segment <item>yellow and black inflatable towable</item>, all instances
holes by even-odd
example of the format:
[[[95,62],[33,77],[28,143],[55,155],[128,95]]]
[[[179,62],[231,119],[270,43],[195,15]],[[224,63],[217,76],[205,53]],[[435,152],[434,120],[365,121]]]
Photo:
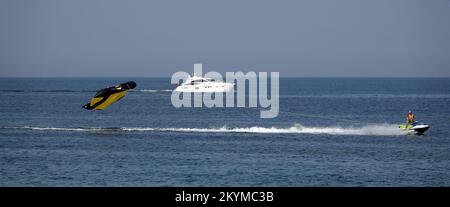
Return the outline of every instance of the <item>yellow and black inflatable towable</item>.
[[[102,110],[109,106],[110,105],[118,101],[124,97],[128,91],[128,90],[132,89],[136,87],[136,83],[134,81],[131,81],[111,87],[102,89],[98,91],[94,97],[95,98],[92,98],[90,102],[83,106],[84,109],[91,110],[95,109],[98,110]]]

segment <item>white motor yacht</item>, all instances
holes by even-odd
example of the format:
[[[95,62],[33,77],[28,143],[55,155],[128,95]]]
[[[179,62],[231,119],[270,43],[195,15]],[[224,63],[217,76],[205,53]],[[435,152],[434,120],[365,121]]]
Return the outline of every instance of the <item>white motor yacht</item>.
[[[234,84],[220,81],[217,81],[211,78],[205,78],[200,76],[196,76],[195,74],[192,76],[189,75],[185,82],[184,82],[175,89],[175,91],[182,92],[229,92],[234,90]]]

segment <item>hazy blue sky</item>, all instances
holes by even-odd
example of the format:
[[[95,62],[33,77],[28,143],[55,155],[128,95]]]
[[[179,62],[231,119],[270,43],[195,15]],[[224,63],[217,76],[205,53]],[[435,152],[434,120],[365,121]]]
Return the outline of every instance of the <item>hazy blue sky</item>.
[[[129,0],[0,0],[0,76],[170,76],[173,72],[181,70],[192,72],[194,63],[203,63],[203,71],[279,71],[282,76],[450,76],[450,0],[324,0],[291,1],[281,0],[266,1],[258,0],[181,0],[177,1]]]

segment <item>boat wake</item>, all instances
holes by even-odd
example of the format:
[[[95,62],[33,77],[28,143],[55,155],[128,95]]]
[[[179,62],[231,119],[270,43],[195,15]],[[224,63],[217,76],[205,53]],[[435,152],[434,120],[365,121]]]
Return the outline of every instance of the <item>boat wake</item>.
[[[90,92],[98,92],[94,90],[63,90],[65,89],[57,90],[22,90],[0,89],[0,92],[19,93],[71,93]],[[130,92],[171,92],[174,90],[170,89],[142,89],[138,90],[130,90]]]
[[[174,90],[170,89],[142,89],[140,90],[133,90],[133,92],[145,92],[149,93],[160,92],[171,92]]]
[[[32,127],[28,126],[20,127],[1,127],[0,129],[32,130],[49,131],[77,131],[84,132],[82,131],[91,132],[144,132],[148,131],[165,132],[176,132],[191,133],[195,132],[202,133],[241,133],[270,134],[268,133],[277,134],[318,134],[341,135],[366,135],[389,136],[405,135],[408,133],[403,130],[400,130],[397,125],[387,124],[373,124],[360,127],[309,127],[298,124],[294,124],[293,126],[284,128],[280,127],[260,127],[256,126],[252,127],[241,127],[243,128],[235,127],[236,128],[226,126],[215,128],[158,128],[136,127],[123,127],[89,128],[77,127],[79,128],[51,127]]]

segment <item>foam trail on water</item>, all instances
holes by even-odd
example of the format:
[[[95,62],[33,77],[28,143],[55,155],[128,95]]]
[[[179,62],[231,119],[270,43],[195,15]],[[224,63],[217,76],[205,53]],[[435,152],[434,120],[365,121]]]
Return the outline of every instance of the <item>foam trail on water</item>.
[[[306,127],[299,124],[294,124],[294,126],[286,128],[270,127],[258,127],[232,128],[223,127],[219,128],[156,128],[158,129],[151,128],[147,129],[143,128],[134,128],[126,129],[124,130],[137,131],[153,130],[164,131],[193,132],[201,132],[224,133],[228,132],[241,133],[274,133],[285,134],[289,133],[294,134],[319,134],[342,135],[379,135],[386,136],[399,135],[403,135],[407,133],[399,129],[397,125],[384,124],[380,124],[368,125],[361,127],[351,127],[347,128],[339,127]]]
[[[0,129],[25,129],[34,130],[65,131],[77,131],[106,132],[110,131],[137,132],[153,131],[168,132],[184,132],[188,133],[190,132],[213,133],[255,133],[294,134],[318,134],[341,135],[368,135],[389,136],[404,135],[408,133],[399,129],[397,125],[387,124],[373,124],[360,127],[339,127],[335,126],[331,127],[309,127],[298,124],[294,124],[293,126],[284,128],[278,127],[260,127],[256,126],[252,127],[232,128],[226,126],[215,128],[158,128],[136,127],[122,127],[100,128],[70,128],[48,127],[32,127],[28,126],[22,127],[1,127]]]

